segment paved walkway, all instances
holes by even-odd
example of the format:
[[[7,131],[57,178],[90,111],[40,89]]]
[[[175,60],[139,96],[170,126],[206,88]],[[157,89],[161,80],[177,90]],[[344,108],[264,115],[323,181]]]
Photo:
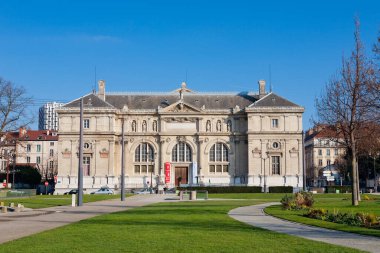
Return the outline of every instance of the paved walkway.
[[[44,231],[63,226],[68,224],[99,215],[120,211],[155,203],[166,201],[174,201],[169,199],[173,196],[167,195],[154,195],[137,195],[127,198],[126,197],[126,202],[122,202],[118,199],[86,203],[82,207],[60,206],[34,210],[29,212],[15,213],[0,214],[0,240],[0,244],[9,241]]]
[[[327,229],[305,225],[280,219],[267,215],[263,211],[265,207],[272,205],[278,204],[280,203],[267,203],[263,204],[236,208],[229,212],[230,217],[253,226],[291,235],[322,242],[349,247],[370,252],[380,252],[380,238],[367,236]]]

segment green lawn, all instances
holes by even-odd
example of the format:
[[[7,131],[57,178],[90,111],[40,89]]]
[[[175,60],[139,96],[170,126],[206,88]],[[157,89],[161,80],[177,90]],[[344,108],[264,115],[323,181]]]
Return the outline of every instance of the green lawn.
[[[71,205],[71,201],[72,195],[38,195],[30,197],[22,198],[4,199],[0,199],[0,202],[5,202],[5,206],[12,202],[16,205],[19,203],[24,205],[25,207],[34,209],[41,208],[45,208],[49,207],[67,205]],[[120,195],[83,195],[83,202],[91,202],[104,200],[109,199],[120,198]]]
[[[359,206],[355,207],[351,205],[351,195],[343,196],[340,194],[322,194],[316,196],[314,208],[322,208],[326,209],[330,211],[335,211],[351,213],[363,212],[366,213],[374,213],[380,216],[380,196],[368,195],[375,200],[364,200],[360,202]],[[375,236],[380,237],[380,229],[370,229],[362,227],[351,226],[325,221],[305,217],[301,216],[307,211],[296,211],[284,210],[279,206],[266,207],[265,212],[271,215],[284,219],[302,223],[327,228],[349,232]]]
[[[360,252],[356,250],[303,239],[256,228],[239,222],[227,216],[228,211],[236,207],[261,203],[263,201],[245,200],[224,200],[222,201],[206,201],[162,203],[111,214],[100,216],[52,230],[0,245],[0,252],[49,252],[53,249],[55,253],[64,252],[175,252],[259,252]]]

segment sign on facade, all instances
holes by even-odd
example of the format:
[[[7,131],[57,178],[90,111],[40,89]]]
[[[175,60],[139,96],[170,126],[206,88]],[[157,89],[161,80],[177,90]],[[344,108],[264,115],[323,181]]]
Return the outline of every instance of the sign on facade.
[[[166,162],[165,165],[165,183],[170,183],[170,176],[171,164],[168,162]]]

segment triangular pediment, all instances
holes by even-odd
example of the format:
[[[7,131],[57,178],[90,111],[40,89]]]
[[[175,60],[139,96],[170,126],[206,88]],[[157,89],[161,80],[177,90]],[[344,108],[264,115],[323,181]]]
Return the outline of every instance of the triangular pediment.
[[[178,102],[172,104],[162,109],[162,112],[170,112],[177,113],[175,112],[182,113],[198,113],[202,111],[198,108],[194,106],[189,104],[182,101],[178,101]]]

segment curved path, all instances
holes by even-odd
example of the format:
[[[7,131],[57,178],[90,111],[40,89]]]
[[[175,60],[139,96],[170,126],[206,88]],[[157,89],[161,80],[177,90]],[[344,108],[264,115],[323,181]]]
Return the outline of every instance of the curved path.
[[[380,252],[380,238],[355,234],[311,226],[301,224],[283,220],[265,214],[263,210],[269,206],[278,204],[280,203],[271,202],[273,203],[268,203],[237,208],[232,210],[228,213],[230,217],[253,226],[265,229],[313,240],[362,250],[372,252]]]
[[[170,195],[149,195],[137,195],[126,198],[126,202],[122,202],[118,199],[109,200],[87,203],[79,207],[63,206],[59,206],[41,209],[36,209],[29,212],[0,214],[0,244],[9,241],[44,231],[96,216],[109,213],[127,210],[133,208],[155,203],[167,201],[177,201],[179,200],[170,199]]]

